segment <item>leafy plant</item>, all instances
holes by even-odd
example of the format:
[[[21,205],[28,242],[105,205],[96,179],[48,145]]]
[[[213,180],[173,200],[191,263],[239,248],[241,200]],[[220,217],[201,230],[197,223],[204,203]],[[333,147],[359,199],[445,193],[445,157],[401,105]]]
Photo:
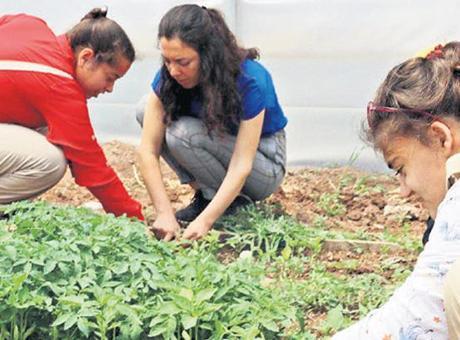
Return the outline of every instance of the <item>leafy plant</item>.
[[[340,198],[340,194],[338,192],[332,193],[330,193],[326,192],[321,195],[319,199],[318,206],[329,216],[336,216],[345,214],[346,210],[346,209],[345,205],[341,202]]]
[[[350,260],[327,267],[321,259],[323,241],[327,239],[390,239],[396,236],[381,234],[338,232],[323,229],[326,217],[320,217],[309,227],[264,205],[242,211],[235,216],[221,219],[218,228],[203,240],[188,247],[148,238],[141,223],[108,215],[99,215],[85,209],[53,206],[48,204],[20,202],[2,208],[8,218],[0,221],[0,339],[84,339],[88,338],[107,339],[309,339],[330,335],[384,302],[399,283],[407,277],[412,262],[392,259],[383,262],[381,272],[360,274],[351,278],[333,271],[344,269],[357,269],[359,262]],[[312,325],[307,315],[328,315],[323,323]],[[415,253],[415,248],[404,248]],[[403,241],[412,247],[412,241]]]
[[[3,338],[20,339],[46,337],[53,330],[55,337],[72,339],[90,337],[105,339],[159,337],[170,339],[186,338],[195,339],[249,338],[262,337],[269,338],[281,336],[295,320],[295,309],[284,303],[281,295],[269,287],[261,287],[264,269],[261,264],[238,261],[226,266],[219,262],[216,255],[208,252],[205,246],[196,244],[188,250],[176,244],[161,242],[146,237],[143,224],[123,218],[118,219],[105,215],[97,215],[86,210],[55,207],[40,203],[18,203],[9,207],[10,220],[0,223],[0,330]]]

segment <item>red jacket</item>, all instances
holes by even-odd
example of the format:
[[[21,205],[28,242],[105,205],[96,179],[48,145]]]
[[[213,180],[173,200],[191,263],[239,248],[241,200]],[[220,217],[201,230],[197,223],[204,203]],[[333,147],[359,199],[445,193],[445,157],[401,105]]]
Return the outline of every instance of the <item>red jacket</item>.
[[[87,187],[101,202],[105,210],[116,215],[125,214],[143,219],[140,204],[131,198],[114,171],[107,163],[106,157],[96,140],[89,116],[85,94],[76,80],[52,74],[32,71],[22,71],[0,70],[0,123],[16,124],[31,128],[48,127],[47,139],[52,143],[61,147],[68,161],[73,175],[77,184]],[[26,61],[49,66],[63,71],[75,77],[73,52],[65,35],[56,36],[41,19],[21,14],[0,17],[0,60]]]

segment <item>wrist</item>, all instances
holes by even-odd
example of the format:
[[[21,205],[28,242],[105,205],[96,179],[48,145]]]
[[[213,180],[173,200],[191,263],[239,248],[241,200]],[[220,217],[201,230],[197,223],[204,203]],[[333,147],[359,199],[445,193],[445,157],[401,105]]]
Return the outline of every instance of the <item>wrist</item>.
[[[212,227],[215,221],[216,220],[212,218],[206,214],[201,213],[195,220],[195,221],[205,226],[207,230],[213,229],[212,228]]]
[[[174,212],[171,207],[170,209],[156,209],[157,215],[157,216],[170,217],[172,217],[171,216],[175,218],[175,216]]]
[[[160,215],[174,215],[174,211],[171,204],[169,200],[165,199],[154,199],[153,201],[153,205],[157,214]]]

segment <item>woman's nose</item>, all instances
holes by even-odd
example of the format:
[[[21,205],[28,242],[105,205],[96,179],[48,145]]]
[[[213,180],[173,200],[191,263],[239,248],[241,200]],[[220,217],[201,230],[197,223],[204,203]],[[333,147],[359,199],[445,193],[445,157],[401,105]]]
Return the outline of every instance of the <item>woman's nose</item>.
[[[174,78],[178,76],[179,74],[180,76],[180,71],[178,66],[171,64],[169,67],[169,72],[171,76],[172,77]]]
[[[105,91],[111,93],[113,91],[114,83],[110,83],[106,88]]]
[[[399,179],[400,189],[400,195],[403,197],[408,197],[411,195],[412,191],[407,185],[404,179],[405,178],[400,177]]]

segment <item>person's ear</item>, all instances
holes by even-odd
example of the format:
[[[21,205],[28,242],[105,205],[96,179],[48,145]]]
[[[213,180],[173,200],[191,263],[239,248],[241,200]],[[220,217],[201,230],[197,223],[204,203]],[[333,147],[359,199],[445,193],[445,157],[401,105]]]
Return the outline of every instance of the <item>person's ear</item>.
[[[89,62],[91,62],[93,59],[95,55],[94,51],[90,48],[86,47],[84,48],[82,48],[77,54],[77,66],[82,67]]]
[[[451,155],[454,148],[454,137],[452,132],[448,125],[442,122],[438,121],[434,121],[430,126],[430,131],[432,134],[435,143],[440,146],[443,153],[447,158]]]

